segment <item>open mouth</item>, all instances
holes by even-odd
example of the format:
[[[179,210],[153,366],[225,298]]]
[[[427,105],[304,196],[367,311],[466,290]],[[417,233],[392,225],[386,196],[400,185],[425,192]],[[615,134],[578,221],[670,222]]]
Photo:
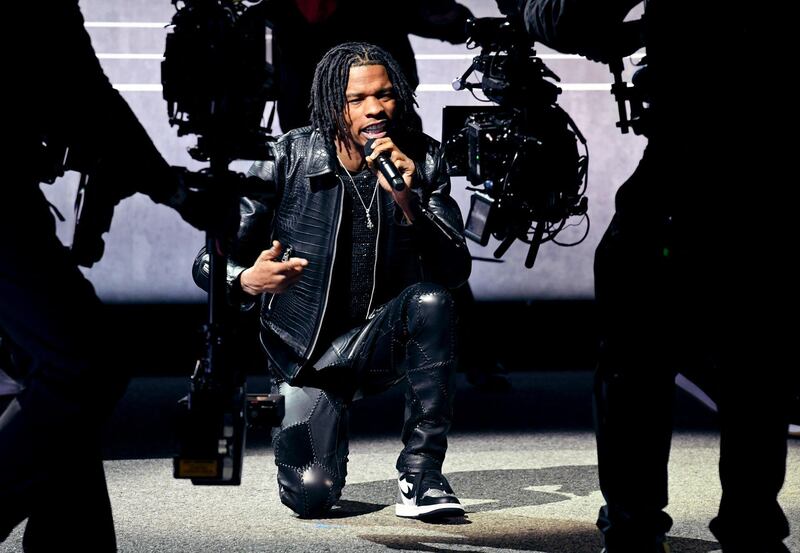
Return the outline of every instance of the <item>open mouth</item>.
[[[387,135],[388,127],[388,121],[384,120],[384,121],[377,122],[369,125],[361,129],[361,134],[368,139],[373,139],[380,138]]]

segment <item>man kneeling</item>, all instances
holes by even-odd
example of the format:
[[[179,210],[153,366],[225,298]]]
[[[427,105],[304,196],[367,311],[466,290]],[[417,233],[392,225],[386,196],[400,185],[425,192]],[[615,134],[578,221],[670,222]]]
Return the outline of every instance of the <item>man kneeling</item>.
[[[245,309],[252,309],[260,299],[261,338],[275,382],[273,390],[286,396],[286,415],[273,440],[281,501],[302,517],[321,517],[337,502],[345,483],[348,450],[347,409],[353,400],[403,381],[406,387],[405,421],[402,433],[403,448],[397,461],[399,491],[395,514],[404,517],[461,516],[464,511],[441,471],[452,417],[456,355],[454,308],[448,289],[464,284],[472,268],[459,208],[449,194],[450,185],[440,144],[405,124],[414,102],[413,93],[390,54],[367,43],[347,43],[331,49],[318,64],[312,87],[313,126],[290,131],[273,144],[274,160],[256,162],[249,173],[277,184],[278,199],[268,205],[253,198],[242,198],[240,231],[227,267],[231,296]],[[403,179],[393,187],[378,170],[378,155],[389,157]],[[207,289],[206,253],[202,249],[195,263],[195,281]],[[372,138],[374,150],[367,156],[363,147]]]

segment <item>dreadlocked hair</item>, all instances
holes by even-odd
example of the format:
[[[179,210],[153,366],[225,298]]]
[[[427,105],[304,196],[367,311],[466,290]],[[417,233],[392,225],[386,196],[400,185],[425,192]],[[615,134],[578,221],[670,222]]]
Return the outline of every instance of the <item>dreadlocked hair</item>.
[[[363,42],[347,42],[333,48],[326,53],[316,67],[311,90],[310,107],[313,127],[318,129],[324,138],[328,147],[333,148],[336,141],[340,141],[350,151],[350,136],[345,118],[346,100],[346,89],[348,84],[350,68],[359,66],[380,65],[384,67],[392,84],[396,105],[392,120],[401,130],[406,127],[406,114],[412,112],[413,106],[417,104],[412,90],[396,61],[387,51],[375,45]]]

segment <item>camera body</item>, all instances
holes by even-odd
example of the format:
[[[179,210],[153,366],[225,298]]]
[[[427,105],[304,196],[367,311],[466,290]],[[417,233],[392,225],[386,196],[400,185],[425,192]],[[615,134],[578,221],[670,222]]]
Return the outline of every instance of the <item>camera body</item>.
[[[198,146],[189,152],[196,159],[207,162],[213,154],[226,159],[265,159],[267,136],[261,125],[266,102],[277,97],[273,66],[267,61],[265,16],[259,4],[252,5],[232,0],[182,0],[173,18],[171,31],[167,36],[162,72],[163,96],[167,103],[170,124],[178,127],[178,135],[198,134]],[[180,0],[172,0],[177,7]]]
[[[556,102],[561,89],[551,81],[559,79],[535,54],[532,44],[524,30],[508,18],[483,18],[468,22],[469,44],[482,49],[466,73],[454,82],[455,89],[480,89],[489,100],[497,104],[490,107],[447,106],[443,112],[443,138],[451,176],[466,176],[474,192],[466,224],[466,236],[485,246],[492,235],[502,242],[493,255],[501,257],[515,239],[530,244],[526,266],[532,266],[541,243],[555,238],[571,216],[586,216],[588,206],[585,191],[588,156],[579,154],[578,142],[586,143],[569,116]],[[482,74],[480,83],[470,83],[465,80],[474,70]]]

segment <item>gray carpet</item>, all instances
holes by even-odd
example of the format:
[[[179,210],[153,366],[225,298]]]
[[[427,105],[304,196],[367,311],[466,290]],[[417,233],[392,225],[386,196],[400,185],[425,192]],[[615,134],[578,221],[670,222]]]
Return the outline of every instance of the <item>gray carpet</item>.
[[[325,520],[300,520],[279,504],[275,483],[276,470],[266,432],[251,432],[241,487],[197,487],[171,478],[170,449],[170,420],[174,399],[182,394],[184,379],[138,379],[133,383],[109,429],[106,470],[115,515],[119,546],[121,552],[380,551],[598,553],[601,543],[593,521],[602,502],[596,480],[596,462],[589,407],[591,376],[584,372],[511,374],[513,390],[505,393],[483,393],[461,381],[456,422],[444,471],[467,508],[468,517],[439,525],[394,517],[396,438],[401,419],[402,399],[397,390],[364,401],[354,407],[348,483],[339,506]],[[715,512],[720,493],[716,470],[718,446],[711,416],[689,396],[679,395],[676,432],[670,469],[670,513],[675,520],[670,536],[674,553],[709,553],[719,550],[706,525]],[[796,534],[800,515],[800,440],[790,442],[787,479],[781,499]],[[0,550],[18,552],[22,533],[20,526]],[[786,540],[792,552],[800,552],[800,535]]]

